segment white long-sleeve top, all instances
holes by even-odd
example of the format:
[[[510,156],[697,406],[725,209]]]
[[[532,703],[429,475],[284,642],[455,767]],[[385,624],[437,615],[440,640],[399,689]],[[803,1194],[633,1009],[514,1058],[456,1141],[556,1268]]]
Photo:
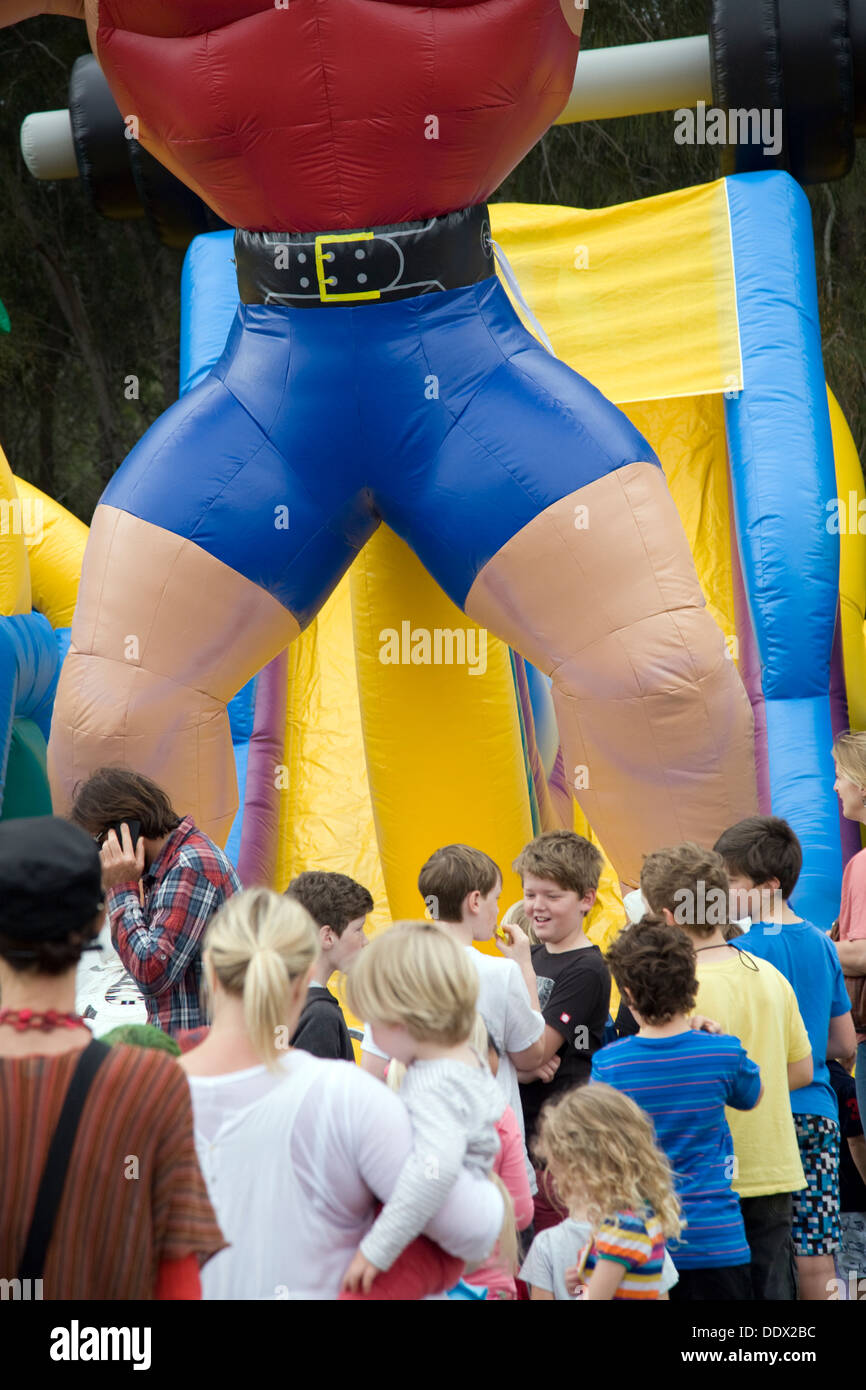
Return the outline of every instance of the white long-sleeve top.
[[[262,1066],[217,1077],[189,1077],[198,1155],[218,1221],[230,1247],[212,1258],[202,1269],[202,1293],[206,1299],[335,1299],[350,1261],[373,1223],[376,1200],[387,1204],[413,1143],[409,1113],[399,1096],[349,1062],[324,1060],[295,1049],[283,1061],[277,1075]],[[501,1195],[487,1179],[464,1170],[447,1201],[427,1226],[426,1234],[455,1257],[474,1262],[483,1259],[495,1245],[504,1215]]]
[[[501,1093],[489,1071],[446,1058],[417,1061],[409,1066],[399,1094],[409,1113],[412,1126],[412,1148],[404,1162],[388,1200],[360,1247],[364,1256],[380,1270],[388,1270],[399,1254],[427,1227],[455,1187],[462,1172],[477,1174],[488,1187],[494,1186],[487,1179],[501,1144],[495,1126],[504,1111]]]

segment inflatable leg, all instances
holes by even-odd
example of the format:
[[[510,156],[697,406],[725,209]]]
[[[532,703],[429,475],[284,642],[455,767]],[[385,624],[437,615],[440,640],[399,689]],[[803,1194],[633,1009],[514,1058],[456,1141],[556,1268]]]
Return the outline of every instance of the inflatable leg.
[[[237,808],[236,776],[226,705],[240,687],[296,635],[299,627],[288,611],[267,592],[185,538],[109,506],[98,507],[91,529],[69,650],[58,687],[49,750],[49,771],[56,814],[67,812],[75,785],[98,765],[122,763],[145,772],[167,790],[180,814],[191,814],[199,826],[219,843],[225,843]]]
[[[719,630],[707,612],[684,535],[661,470],[648,463],[635,463],[597,480],[548,508],[510,540],[480,573],[465,603],[468,615],[498,634],[553,677],[555,704],[568,772],[583,810],[626,884],[637,885],[643,853],[687,838],[710,844],[725,826],[755,810],[751,709]],[[576,530],[575,519],[588,517],[587,529]]]
[[[555,706],[569,783],[623,882],[636,884],[644,852],[687,837],[712,842],[729,823],[756,810],[752,715],[747,696],[704,601],[684,532],[660,466],[640,432],[585,379],[543,350],[519,322],[497,280],[468,292],[417,310],[426,369],[436,386],[438,412],[421,421],[429,435],[442,431],[431,464],[408,498],[386,479],[379,506],[384,517],[412,546],[424,564],[464,612],[553,678]]]
[[[223,844],[237,807],[236,781],[226,710],[227,701],[310,621],[379,522],[357,478],[352,449],[344,436],[349,412],[333,409],[334,394],[347,391],[323,350],[295,360],[292,317],[284,310],[239,309],[222,358],[208,377],[157,420],[112,479],[95,516],[86,552],[69,656],[64,665],[52,729],[49,767],[58,811],[67,807],[75,783],[101,763],[125,762],[164,784],[175,805]],[[315,315],[323,349],[332,339]]]

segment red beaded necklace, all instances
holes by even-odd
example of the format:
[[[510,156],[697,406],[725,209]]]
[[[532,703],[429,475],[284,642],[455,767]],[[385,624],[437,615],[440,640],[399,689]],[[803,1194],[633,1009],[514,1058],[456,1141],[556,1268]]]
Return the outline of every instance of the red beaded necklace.
[[[83,1027],[87,1029],[88,1025],[83,1018],[75,1013],[62,1014],[53,1009],[42,1012],[26,1009],[17,1010],[0,1008],[0,1025],[5,1024],[13,1027],[19,1032],[31,1029],[36,1029],[46,1032],[62,1027],[69,1028]]]

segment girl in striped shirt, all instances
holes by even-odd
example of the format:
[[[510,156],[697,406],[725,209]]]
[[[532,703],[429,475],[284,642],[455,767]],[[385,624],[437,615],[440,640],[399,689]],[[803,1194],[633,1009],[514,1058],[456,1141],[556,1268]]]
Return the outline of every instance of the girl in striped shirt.
[[[546,1164],[573,1221],[590,1222],[592,1238],[577,1255],[576,1265],[565,1275],[569,1293],[592,1300],[647,1300],[661,1297],[665,1241],[679,1236],[682,1229],[679,1203],[674,1192],[670,1167],[664,1154],[656,1147],[651,1121],[629,1097],[602,1083],[573,1089],[542,1111],[535,1151]]]

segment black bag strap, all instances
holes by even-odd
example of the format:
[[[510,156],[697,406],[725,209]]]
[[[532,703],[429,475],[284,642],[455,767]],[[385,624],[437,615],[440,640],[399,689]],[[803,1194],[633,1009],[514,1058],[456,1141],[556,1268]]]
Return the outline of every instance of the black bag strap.
[[[36,1199],[33,1217],[18,1271],[18,1279],[41,1279],[49,1244],[63,1192],[69,1162],[85,1102],[92,1083],[100,1066],[111,1050],[108,1045],[93,1039],[81,1052],[62,1106],[58,1122],[52,1138]]]

